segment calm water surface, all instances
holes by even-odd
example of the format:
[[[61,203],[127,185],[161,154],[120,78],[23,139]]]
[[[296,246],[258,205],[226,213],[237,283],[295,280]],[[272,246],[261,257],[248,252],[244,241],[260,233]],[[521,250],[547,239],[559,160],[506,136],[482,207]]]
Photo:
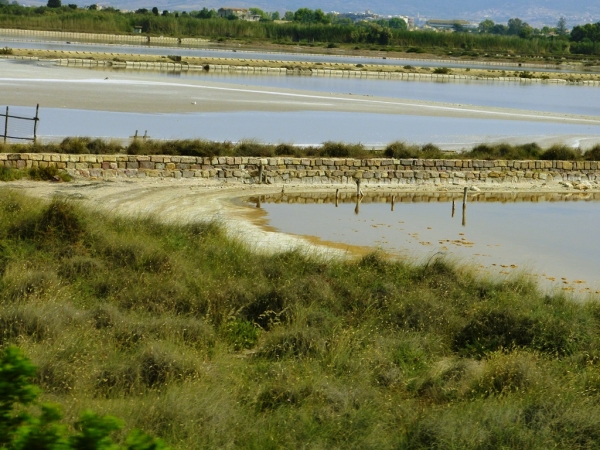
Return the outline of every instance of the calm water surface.
[[[162,114],[126,113],[52,108],[42,108],[40,112],[39,135],[47,137],[80,136],[96,136],[108,138],[128,138],[138,130],[141,136],[147,130],[151,137],[157,139],[181,139],[198,138],[217,141],[239,141],[245,139],[256,139],[262,142],[286,142],[302,145],[315,145],[328,141],[361,142],[368,146],[383,146],[396,140],[422,144],[431,142],[446,148],[466,147],[482,142],[499,141],[521,137],[526,141],[554,136],[575,136],[566,143],[578,147],[579,141],[576,136],[593,135],[600,137],[600,125],[563,124],[509,120],[471,119],[385,114],[307,111],[299,112],[272,112],[248,111],[216,113]],[[27,108],[11,108],[15,112],[32,110]]]
[[[143,76],[188,80],[215,81],[243,85],[315,91],[319,92],[399,98],[412,100],[517,109],[597,116],[600,115],[600,87],[594,86],[525,84],[509,82],[468,80],[448,82],[337,78],[292,75],[288,76],[247,75],[215,73],[198,73],[190,72],[175,73],[136,71]]]
[[[600,195],[516,194],[469,194],[465,217],[462,211],[462,195],[455,195],[456,209],[452,217],[452,195],[396,194],[393,210],[391,194],[368,193],[357,208],[355,195],[348,194],[335,207],[335,194],[281,194],[247,199],[250,208],[260,208],[268,225],[282,232],[316,237],[324,241],[379,248],[403,258],[422,261],[439,254],[475,265],[481,271],[507,277],[522,270],[534,273],[535,278],[544,285],[567,289],[579,293],[600,292],[600,241],[597,237],[600,220]]]

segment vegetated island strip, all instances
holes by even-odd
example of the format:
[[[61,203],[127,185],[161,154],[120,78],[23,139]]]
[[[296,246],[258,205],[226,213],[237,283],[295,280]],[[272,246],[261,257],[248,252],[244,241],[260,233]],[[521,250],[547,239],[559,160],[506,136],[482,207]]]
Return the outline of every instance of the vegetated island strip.
[[[600,85],[600,74],[588,73],[531,72],[515,66],[515,70],[456,68],[439,67],[435,68],[399,65],[355,64],[323,62],[302,62],[252,59],[161,56],[112,53],[18,49],[10,49],[1,58],[30,59],[43,59],[56,60],[58,64],[69,66],[93,66],[155,70],[185,71],[248,72],[266,74],[296,74],[316,76],[342,76],[361,78],[377,78],[459,80],[488,80],[530,82],[545,82],[578,83],[594,85]]]
[[[525,275],[504,280],[476,277],[473,271],[435,256],[423,266],[390,259],[378,252],[354,259],[325,259],[297,250],[268,254],[253,251],[228,235],[214,222],[164,224],[153,219],[116,216],[59,199],[46,203],[4,188],[0,192],[0,245],[2,249],[0,307],[3,345],[19,345],[39,369],[35,380],[43,390],[42,400],[64,404],[66,423],[75,421],[83,410],[90,409],[122,417],[127,424],[162,438],[176,449],[228,447],[244,448],[303,447],[424,448],[452,446],[458,448],[592,448],[600,445],[600,408],[598,388],[600,377],[600,304],[591,296],[588,302],[574,302],[564,292],[542,293]]]

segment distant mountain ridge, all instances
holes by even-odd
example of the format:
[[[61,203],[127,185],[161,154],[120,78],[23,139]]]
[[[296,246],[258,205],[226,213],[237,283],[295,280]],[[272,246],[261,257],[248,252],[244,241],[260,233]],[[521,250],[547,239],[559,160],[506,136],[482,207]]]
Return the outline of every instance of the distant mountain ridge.
[[[314,9],[319,8],[324,11],[355,12],[368,10],[381,14],[400,14],[414,17],[447,19],[458,18],[478,22],[489,18],[497,22],[506,22],[509,18],[518,17],[534,26],[547,25],[554,25],[561,16],[566,17],[569,25],[600,21],[600,2],[596,0],[525,0],[521,1],[513,0],[430,0],[426,2],[411,0],[400,2],[392,0],[218,0],[98,0],[100,5],[109,5],[125,9],[133,9],[156,6],[160,9],[179,10],[198,10],[204,7],[217,9],[222,6],[257,7],[267,11],[294,11],[302,7]]]

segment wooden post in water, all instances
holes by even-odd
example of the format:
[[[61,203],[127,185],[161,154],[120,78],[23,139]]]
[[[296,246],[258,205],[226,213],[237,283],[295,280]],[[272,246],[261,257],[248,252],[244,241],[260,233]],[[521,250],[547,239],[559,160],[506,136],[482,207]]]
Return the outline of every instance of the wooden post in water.
[[[394,211],[395,201],[395,195],[393,195],[391,199],[391,209],[392,213]]]
[[[34,143],[36,143],[37,139],[37,128],[39,120],[39,104],[37,104],[36,108],[36,112],[34,120]]]
[[[6,109],[5,123],[4,138],[4,144],[6,144],[8,131],[9,106],[7,106]]]
[[[462,226],[465,227],[466,225],[466,206],[464,206],[462,212]]]
[[[263,178],[263,173],[264,167],[263,169],[262,161],[259,165],[259,175],[258,173],[259,180],[259,184],[262,184]]]
[[[452,217],[454,217],[455,213],[455,201],[453,198],[452,203]]]
[[[358,215],[360,211],[360,204],[362,200],[362,198],[361,196],[357,196],[356,199],[355,214]]]
[[[339,189],[336,189],[335,198],[335,207],[338,207],[339,203]]]
[[[360,187],[361,183],[361,179],[356,179],[357,189],[357,197],[363,197],[364,195]]]
[[[468,187],[466,187],[464,188],[463,197],[463,208],[467,207],[466,206],[467,199],[467,195]]]

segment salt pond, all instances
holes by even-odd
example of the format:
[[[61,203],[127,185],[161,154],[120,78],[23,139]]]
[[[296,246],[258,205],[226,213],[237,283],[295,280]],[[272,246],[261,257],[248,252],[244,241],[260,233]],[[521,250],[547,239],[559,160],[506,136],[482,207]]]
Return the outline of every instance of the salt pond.
[[[138,130],[141,136],[147,130],[152,139],[196,138],[237,141],[247,138],[268,142],[290,142],[298,144],[317,144],[329,140],[364,143],[368,146],[381,146],[397,139],[422,144],[429,142],[451,149],[471,146],[477,143],[495,141],[525,142],[534,141],[546,146],[556,142],[587,148],[600,141],[600,111],[597,105],[600,89],[596,87],[566,86],[525,86],[490,83],[450,83],[446,84],[375,80],[357,80],[291,77],[257,77],[171,76],[149,73],[113,72],[107,75],[98,71],[51,66],[47,63],[23,64],[0,61],[0,98],[10,104],[13,112],[27,115],[29,110],[18,105],[41,103],[39,135],[45,138],[59,138],[73,135],[112,138],[128,138]],[[560,116],[541,119],[542,114],[575,114],[586,114],[588,119],[577,116]],[[493,108],[518,108],[499,111]]]
[[[580,294],[600,292],[600,241],[597,237],[600,220],[600,194],[488,193],[470,193],[464,217],[462,207],[462,195],[445,193],[426,194],[420,193],[368,193],[357,207],[356,195],[349,193],[343,193],[336,206],[335,193],[275,194],[246,199],[246,204],[260,214],[262,223],[277,231],[299,235],[311,236],[322,241],[348,245],[349,250],[358,247],[380,248],[401,258],[422,261],[445,254],[463,263],[473,264],[478,270],[502,276],[509,276],[519,271],[531,272],[542,285],[556,287]],[[456,200],[456,211],[452,215],[452,200]],[[393,208],[391,195],[395,195]]]

